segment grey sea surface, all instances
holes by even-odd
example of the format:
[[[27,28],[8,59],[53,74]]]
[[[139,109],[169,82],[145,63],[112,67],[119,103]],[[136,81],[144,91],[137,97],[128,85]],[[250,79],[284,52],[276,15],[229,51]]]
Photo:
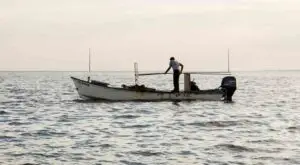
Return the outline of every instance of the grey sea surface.
[[[170,102],[101,102],[81,101],[69,76],[87,79],[87,72],[0,72],[0,165],[9,165],[40,164],[89,165],[188,165],[192,164],[217,165],[263,165],[267,164],[290,165],[300,165],[300,71],[263,71],[259,72],[234,72],[238,82],[238,88],[233,98],[235,103],[227,103],[210,101]],[[91,72],[92,79],[108,82],[113,86],[130,85],[134,84],[134,77],[132,72]],[[140,84],[159,89],[172,90],[172,75],[167,75],[139,77]],[[211,76],[195,75],[193,77],[201,89],[215,88],[219,86],[223,76]],[[181,75],[181,90],[183,87]]]

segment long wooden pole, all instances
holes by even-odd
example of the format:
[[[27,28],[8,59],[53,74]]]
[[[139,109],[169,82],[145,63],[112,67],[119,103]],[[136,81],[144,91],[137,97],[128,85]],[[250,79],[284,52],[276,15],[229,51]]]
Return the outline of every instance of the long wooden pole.
[[[184,72],[183,74],[187,73],[190,74],[195,74],[210,75],[228,75],[231,73],[227,72]],[[139,74],[137,75],[142,76],[157,75],[161,75],[166,73],[159,73],[157,72],[155,73],[145,73]],[[171,73],[167,73],[168,74],[173,74]]]
[[[155,75],[159,75],[164,74],[166,73],[142,73],[144,74],[137,74],[140,76]],[[169,74],[168,72],[167,74]]]

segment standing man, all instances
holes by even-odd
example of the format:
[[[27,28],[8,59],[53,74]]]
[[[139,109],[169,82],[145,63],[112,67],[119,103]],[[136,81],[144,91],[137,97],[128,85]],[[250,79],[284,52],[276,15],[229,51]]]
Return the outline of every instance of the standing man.
[[[180,63],[177,61],[176,61],[174,57],[171,57],[170,60],[169,66],[167,70],[166,69],[165,74],[169,71],[172,66],[173,72],[173,80],[174,90],[173,88],[172,92],[179,92],[179,77],[183,70],[183,68],[184,66]],[[179,65],[181,68],[181,70],[179,70]]]

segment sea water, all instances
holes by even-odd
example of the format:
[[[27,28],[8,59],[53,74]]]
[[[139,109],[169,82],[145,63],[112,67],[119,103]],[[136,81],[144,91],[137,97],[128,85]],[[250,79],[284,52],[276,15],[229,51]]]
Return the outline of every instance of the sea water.
[[[115,165],[177,165],[202,164],[233,165],[254,164],[258,165],[273,164],[300,164],[300,71],[263,71],[259,72],[240,72],[232,73],[237,77],[238,89],[233,97],[234,103],[227,103],[211,101],[169,102],[101,102],[81,101],[69,76],[73,76],[86,79],[88,74],[84,72],[0,72],[0,164],[7,165],[39,164],[44,165],[50,164],[79,165],[83,164],[102,165],[110,164]],[[111,86],[119,87],[123,84],[130,85],[134,84],[134,77],[132,72],[93,72],[89,75],[94,79],[110,83]],[[166,90],[172,90],[172,75],[158,75],[141,77],[138,82],[152,88]],[[223,76],[216,76],[192,75],[200,89],[219,88]],[[183,89],[183,76],[181,76],[181,89]]]

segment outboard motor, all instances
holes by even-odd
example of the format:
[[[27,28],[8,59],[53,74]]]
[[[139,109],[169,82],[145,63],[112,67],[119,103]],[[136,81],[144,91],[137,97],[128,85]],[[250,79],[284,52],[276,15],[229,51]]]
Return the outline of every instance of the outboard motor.
[[[232,97],[237,87],[236,78],[233,76],[227,76],[223,78],[221,84],[221,88],[224,93],[223,98],[224,96],[224,100],[228,101],[232,101]]]

